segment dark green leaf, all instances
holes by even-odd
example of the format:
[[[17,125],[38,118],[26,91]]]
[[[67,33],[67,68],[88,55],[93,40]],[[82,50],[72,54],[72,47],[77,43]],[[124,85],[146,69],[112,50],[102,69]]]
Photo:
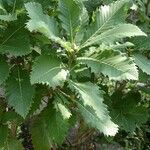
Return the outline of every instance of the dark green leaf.
[[[5,59],[0,56],[0,85],[6,80],[9,74],[9,67]]]
[[[67,134],[68,128],[69,127],[68,120],[64,120],[62,115],[61,113],[56,111],[52,106],[48,106],[39,119],[35,120],[31,127],[32,140],[34,145],[34,148],[37,150],[49,150],[50,148],[54,144],[60,144],[62,143],[64,139]]]
[[[15,56],[20,56],[28,54],[32,51],[30,48],[30,44],[28,32],[24,29],[23,30],[24,24],[23,26],[19,26],[15,27],[11,25],[12,26],[9,26],[7,30],[4,32],[3,37],[0,41],[0,53],[8,53]]]
[[[141,124],[146,122],[148,118],[148,113],[147,109],[142,106],[138,106],[138,102],[140,101],[141,97],[140,93],[138,92],[132,92],[126,93],[128,94],[124,96],[121,92],[118,91],[114,93],[111,98],[112,98],[112,104],[110,105],[111,109],[110,113],[112,118],[113,118],[113,121],[119,125],[121,127],[128,132],[133,132],[137,126],[137,125],[141,125]]]
[[[1,150],[4,146],[6,141],[7,141],[8,133],[8,127],[6,126],[0,125],[0,148]]]
[[[9,106],[14,107],[16,112],[21,115],[21,116],[25,118],[29,111],[32,103],[33,101],[34,92],[34,88],[32,87],[30,83],[29,76],[26,72],[21,70],[18,68],[16,69],[15,69],[9,78],[6,84],[7,101],[8,101]]]

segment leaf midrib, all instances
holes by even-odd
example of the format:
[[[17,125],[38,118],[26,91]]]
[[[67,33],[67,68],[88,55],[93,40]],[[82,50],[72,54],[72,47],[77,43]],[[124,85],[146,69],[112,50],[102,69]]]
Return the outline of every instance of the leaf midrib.
[[[92,58],[88,58],[84,57],[84,60],[88,60],[93,61],[97,63],[103,64],[111,67],[123,73],[125,73],[125,70],[124,72],[120,69],[116,67],[109,63],[107,63],[103,61],[100,62],[99,60]],[[82,59],[77,59],[80,60],[82,61]],[[88,66],[89,66],[89,65],[88,64]]]
[[[18,78],[18,82],[20,95],[20,98],[23,104],[24,101],[23,98],[22,86],[21,81],[19,67],[18,70],[17,74]],[[23,110],[24,116],[25,114],[25,110]]]

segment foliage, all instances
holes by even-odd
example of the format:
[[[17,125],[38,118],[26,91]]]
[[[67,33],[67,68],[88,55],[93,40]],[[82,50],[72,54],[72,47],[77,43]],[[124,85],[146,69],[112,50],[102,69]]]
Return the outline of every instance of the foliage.
[[[104,138],[108,139],[112,136],[116,137],[124,132],[132,134],[138,129],[142,128],[144,123],[148,121],[149,117],[148,113],[150,104],[150,71],[149,67],[150,63],[150,42],[149,44],[150,35],[149,2],[125,0],[119,0],[115,1],[111,0],[104,1],[100,0],[49,0],[0,0],[0,79],[0,149],[14,149],[23,150],[25,145],[22,141],[26,139],[19,136],[27,132],[22,130],[22,125],[27,125],[29,129],[28,139],[32,138],[32,143],[35,150],[48,150],[51,148],[62,148],[62,144],[67,144],[67,137],[71,127],[75,126],[80,122],[81,126],[92,128],[99,133]]]

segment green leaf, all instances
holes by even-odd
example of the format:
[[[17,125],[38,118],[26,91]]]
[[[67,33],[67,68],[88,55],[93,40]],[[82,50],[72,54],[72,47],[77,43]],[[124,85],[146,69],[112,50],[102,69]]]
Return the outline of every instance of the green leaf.
[[[7,142],[8,132],[8,127],[6,126],[0,125],[0,150],[3,146],[4,147],[6,140]]]
[[[72,115],[70,111],[65,104],[66,103],[69,101],[65,98],[67,97],[64,97],[60,92],[58,95],[58,92],[56,96],[55,94],[55,101],[54,99],[55,103],[54,101],[55,107],[55,109],[59,111],[60,111],[60,112],[62,115],[64,119],[69,119],[71,116]]]
[[[94,37],[95,37],[107,30],[111,29],[116,25],[120,24],[120,23],[124,22],[126,15],[127,10],[125,6],[128,4],[129,0],[124,0],[120,1],[117,1],[109,5],[110,6],[105,5],[100,7],[95,13],[95,19],[94,21],[88,29],[85,35],[85,39],[82,45],[82,47],[85,47],[89,41],[92,41]]]
[[[5,15],[0,15],[0,20],[7,21],[8,22],[17,20],[17,18],[16,14],[9,14]]]
[[[126,94],[126,95],[119,91],[116,91],[111,97],[112,104],[111,102],[110,107],[111,112],[110,110],[111,117],[112,117],[114,122],[116,123],[121,127],[128,132],[133,132],[137,126],[143,124],[141,123],[145,123],[148,119],[149,116],[148,113],[147,109],[137,103],[141,100],[141,96],[139,92],[132,92],[132,91]]]
[[[6,105],[2,98],[0,100],[0,122],[6,110]],[[1,90],[1,89],[0,88],[0,90]]]
[[[45,9],[49,7],[49,6],[53,6],[55,4],[54,1],[44,0],[33,0],[32,1],[40,3]],[[30,2],[31,0],[27,0]]]
[[[99,87],[89,82],[87,83],[76,83],[70,80],[69,83],[70,87],[76,91],[79,95],[79,96],[82,101],[82,103],[78,102],[77,103],[79,110],[79,111],[82,115],[85,121],[86,122],[93,127],[96,128],[102,132],[106,135],[114,136],[117,132],[118,130],[118,126],[111,121],[107,107],[103,102],[103,98],[102,91],[99,90]]]
[[[104,50],[120,50],[120,51],[125,49],[129,47],[133,47],[135,45],[129,42],[121,43],[116,42],[118,43],[106,45],[103,43],[100,45],[99,49]]]
[[[4,7],[3,1],[1,0],[0,1],[0,10],[3,10],[1,11],[6,12],[5,8]]]
[[[30,48],[30,44],[28,32],[24,29],[23,30],[23,26],[19,26],[15,27],[14,25],[10,25],[6,31],[4,32],[3,37],[0,41],[0,53],[8,53],[14,56],[21,56],[31,53],[32,50]]]
[[[5,7],[6,8],[10,11],[15,12],[16,11],[17,12],[21,10],[19,9],[21,9],[23,5],[23,1],[28,1],[26,0],[1,0],[3,4]]]
[[[92,78],[92,74],[90,69],[85,66],[86,67],[81,66],[80,68],[76,68],[74,72],[74,74],[75,78],[79,81],[84,82],[88,82],[90,79],[90,82]],[[73,73],[70,75],[74,76],[72,75]]]
[[[135,48],[133,49],[138,50],[150,50],[150,41],[149,43],[150,39],[150,35],[146,36],[148,37],[135,37],[130,40],[135,46]]]
[[[23,71],[18,68],[13,71],[6,84],[6,92],[8,104],[9,106],[14,107],[15,111],[24,118],[25,118],[29,111],[32,103],[33,101],[34,92],[34,88],[31,86],[28,74],[24,71]]]
[[[36,86],[35,93],[33,100],[33,103],[30,110],[29,115],[33,115],[36,111],[38,111],[39,108],[40,110],[40,106],[42,102],[42,100],[44,96],[42,95],[46,95],[46,91],[47,92],[45,88],[45,85],[43,89],[43,86],[38,86],[37,88]]]
[[[79,4],[81,8],[81,14],[80,19],[81,17],[80,22],[80,29],[78,30],[85,28],[89,23],[89,17],[88,12],[86,8],[83,3],[84,2],[78,1]]]
[[[62,26],[69,36],[70,38],[70,42],[73,42],[74,41],[74,37],[79,27],[80,23],[80,8],[76,1],[74,0],[59,0],[59,8],[58,8],[60,12],[59,17],[60,21],[61,19],[62,25]]]
[[[9,67],[5,59],[0,56],[0,85],[6,80],[9,74]]]
[[[82,46],[82,48],[85,47],[95,44],[100,44],[104,43],[106,44],[110,44],[112,43],[120,40],[127,37],[142,36],[146,36],[146,34],[140,30],[137,26],[130,24],[124,24],[126,23],[117,25],[113,28],[105,31],[100,34],[97,34],[88,39]]]
[[[44,55],[39,57],[38,58],[34,63],[31,75],[31,82],[32,84],[39,83],[46,84],[54,88],[57,86],[62,86],[67,77],[68,72],[61,66],[61,62],[58,58],[53,56]]]
[[[89,17],[88,12],[85,7],[82,1],[78,1],[78,5],[80,5],[81,9],[80,7],[81,11],[80,20],[80,25],[78,31],[75,36],[75,41],[76,45],[80,45],[82,42],[84,35],[85,31],[86,33],[86,28],[89,23]]]
[[[51,40],[55,42],[60,44],[61,46],[67,48],[65,49],[70,49],[70,48],[65,41],[58,37],[58,27],[57,23],[54,18],[51,17],[43,13],[42,7],[41,4],[33,2],[30,2],[25,4],[25,7],[28,13],[28,15],[30,18],[30,20],[25,24],[27,24],[26,26],[29,30],[29,31],[33,32],[32,31],[38,32],[43,34]]]
[[[140,68],[139,71],[139,82],[141,82],[146,83],[150,78],[150,76],[146,73],[144,73]]]
[[[2,117],[2,123],[6,124],[6,123],[10,122],[14,122],[13,121],[19,125],[23,122],[23,118],[15,112],[13,111],[7,111],[9,112],[5,112]]]
[[[52,106],[48,106],[41,116],[41,117],[32,124],[31,129],[31,134],[34,147],[37,150],[49,150],[52,146],[54,144],[61,144],[64,140],[65,136],[67,135],[68,127],[69,127],[68,120],[64,120],[60,112],[57,112]]]
[[[89,13],[91,13],[98,7],[103,4],[106,0],[105,1],[97,0],[81,0],[84,4]]]
[[[39,120],[35,121],[30,128],[31,128],[30,131],[31,129],[31,134],[33,146],[36,150],[49,150],[52,145],[52,142],[49,135],[48,129],[46,128],[46,124],[43,120],[42,122],[39,118]]]
[[[20,141],[13,137],[9,137],[7,141],[7,145],[6,143],[5,146],[2,150],[24,150],[24,149]]]
[[[27,23],[27,27],[32,33],[32,31],[36,31],[42,33],[48,37],[49,38],[50,38],[54,39],[56,34],[57,34],[57,25],[54,19],[55,18],[50,18],[50,16],[44,14],[42,8],[41,4],[33,2],[29,2],[31,3],[26,3],[25,6],[26,9],[29,17],[30,17],[30,19]]]
[[[86,106],[81,103],[77,102],[77,105],[79,109],[79,111],[83,117],[84,121],[90,126],[99,130],[99,131],[104,133],[104,135],[109,136],[115,136],[118,131],[118,126],[111,121],[109,117],[106,120],[106,117],[103,121],[101,117],[100,119],[100,116],[97,116],[93,108],[89,106]]]
[[[46,113],[45,115],[46,121],[48,125],[48,129],[50,136],[54,143],[56,143],[61,144],[64,140],[64,139],[68,132],[69,124],[67,119],[64,120],[62,114],[54,109],[53,108],[49,108]]]
[[[15,12],[13,10],[12,13],[8,13],[6,9],[4,8],[4,4],[3,0],[0,0],[0,12],[1,10],[0,16],[0,20],[10,22],[10,21],[14,21],[17,20],[17,14],[13,13]]]
[[[66,106],[60,103],[57,103],[57,106],[62,115],[64,119],[69,119],[70,118],[72,114],[70,112],[66,107]]]
[[[123,80],[127,79],[132,80],[137,80],[138,78],[138,71],[136,66],[132,59],[128,58],[124,55],[119,54],[115,54],[115,52],[106,50],[99,54],[98,53],[91,57],[78,57],[78,62],[81,63],[85,64],[92,69],[91,70],[91,71],[97,74],[102,73],[107,76],[111,79],[116,80]]]
[[[150,75],[150,60],[143,56],[144,55],[138,54],[134,54],[134,56],[133,56],[135,60],[135,62],[140,69],[144,72]]]

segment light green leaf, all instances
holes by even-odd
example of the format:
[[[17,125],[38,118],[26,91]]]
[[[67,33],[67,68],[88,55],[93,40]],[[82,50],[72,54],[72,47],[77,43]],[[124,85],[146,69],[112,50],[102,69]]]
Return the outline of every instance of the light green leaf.
[[[86,27],[87,24],[88,26],[89,22],[89,17],[88,12],[83,2],[79,0],[80,1],[77,0],[79,5],[80,5],[81,9],[81,13],[80,20],[81,24],[80,22],[80,29],[82,29]]]
[[[9,67],[7,63],[4,58],[3,59],[0,55],[0,85],[6,80],[9,74]]]
[[[65,107],[66,106],[60,103],[57,103],[57,106],[61,113],[64,119],[69,119],[71,116],[72,115],[69,110]]]
[[[69,83],[70,87],[76,91],[79,95],[83,103],[77,102],[79,109],[80,112],[84,118],[85,122],[86,122],[93,127],[96,128],[102,132],[106,135],[114,136],[117,132],[118,130],[118,126],[111,121],[107,107],[103,102],[103,97],[102,93],[99,89],[99,87],[89,82],[90,83],[76,83],[70,80]]]
[[[44,112],[43,113],[41,117],[32,124],[31,129],[31,134],[34,147],[37,150],[49,150],[52,146],[54,144],[61,144],[64,140],[64,139],[67,134],[68,129],[69,127],[68,120],[64,120],[60,112],[57,112],[52,106],[48,106]]]
[[[119,40],[127,37],[142,36],[146,36],[146,34],[140,30],[137,26],[131,24],[127,24],[123,23],[125,24],[120,24],[115,26],[115,27],[104,32],[101,32],[103,33],[97,35],[97,34],[93,36],[84,43],[82,47],[86,47],[94,44],[100,44],[104,43],[106,44],[110,44],[114,42],[119,41]]]
[[[109,136],[115,136],[118,131],[118,126],[109,119],[111,118],[108,118],[102,121],[100,117],[96,115],[96,114],[93,108],[89,107],[77,102],[78,104],[79,111],[83,117],[85,122],[90,125],[90,126],[99,130],[99,131],[104,133],[104,135]]]
[[[125,6],[128,4],[129,0],[123,0],[119,1],[119,0],[115,2],[109,5],[110,6],[105,5],[100,7],[95,13],[95,19],[94,21],[88,29],[85,35],[85,39],[82,45],[82,47],[85,47],[89,41],[93,41],[91,40],[96,37],[100,34],[107,30],[111,29],[116,25],[120,24],[120,23],[124,22],[126,15],[127,10]]]
[[[133,56],[135,60],[135,62],[140,69],[144,72],[150,75],[150,60],[143,56],[144,55],[138,54],[134,54],[134,56]]]
[[[26,3],[25,6],[26,9],[29,17],[30,17],[30,19],[27,23],[27,27],[32,33],[32,31],[36,31],[42,33],[49,38],[55,39],[55,35],[57,34],[57,25],[55,20],[53,19],[55,18],[50,18],[50,16],[44,14],[43,11],[41,4],[33,2],[28,2],[30,3]]]
[[[6,12],[5,8],[4,7],[3,1],[1,0],[0,1],[0,10],[3,10],[1,11]]]
[[[59,19],[61,20],[62,24],[62,26],[65,30],[69,36],[70,38],[70,42],[73,42],[74,41],[74,37],[79,27],[80,23],[80,15],[81,11],[79,6],[75,0],[59,0],[59,6],[58,8],[60,13],[59,14]]]
[[[69,119],[71,116],[72,115],[70,111],[67,107],[67,105],[68,101],[66,97],[65,98],[63,94],[59,92],[59,93],[56,94],[54,98],[54,103],[55,109],[61,113],[64,119]]]
[[[29,31],[33,32],[32,31],[38,32],[43,34],[51,40],[55,42],[60,44],[61,46],[67,48],[65,49],[70,49],[70,47],[69,47],[67,42],[66,42],[60,38],[58,36],[58,27],[57,23],[55,19],[43,13],[42,7],[41,4],[33,2],[30,2],[25,4],[25,7],[28,13],[28,15],[30,18],[30,19],[27,23],[27,25],[26,25],[29,30]]]
[[[101,73],[107,76],[111,79],[116,80],[123,80],[127,79],[132,80],[137,80],[138,78],[138,71],[136,66],[132,59],[128,58],[124,55],[118,54],[117,55],[113,52],[111,51],[107,51],[107,50],[100,54],[94,54],[97,56],[87,57],[80,57],[77,59],[79,63],[81,63],[85,64],[92,69],[91,70],[91,71],[97,74]]]
[[[16,15],[13,11],[12,14],[8,13],[6,9],[4,7],[5,4],[4,3],[2,0],[0,0],[0,8],[1,12],[0,16],[0,20],[10,22],[10,21],[14,21],[17,20],[17,13]]]
[[[17,20],[17,18],[16,14],[9,14],[5,15],[0,15],[0,20],[7,21],[8,22]]]
[[[128,47],[132,47],[135,45],[129,42],[121,43],[116,42],[118,43],[106,45],[103,43],[99,46],[99,49],[104,50],[123,50]]]
[[[65,81],[67,77],[68,72],[61,66],[61,62],[58,58],[53,56],[44,55],[39,57],[38,58],[34,63],[32,70],[31,77],[31,82],[32,84],[39,83],[46,84],[54,88],[57,86],[62,86]]]
[[[29,111],[32,103],[33,101],[34,92],[34,88],[31,86],[28,74],[26,72],[22,71],[18,68],[16,68],[12,73],[8,80],[7,79],[6,88],[6,92],[8,104],[9,106],[14,107],[15,111],[24,118],[25,118]]]

